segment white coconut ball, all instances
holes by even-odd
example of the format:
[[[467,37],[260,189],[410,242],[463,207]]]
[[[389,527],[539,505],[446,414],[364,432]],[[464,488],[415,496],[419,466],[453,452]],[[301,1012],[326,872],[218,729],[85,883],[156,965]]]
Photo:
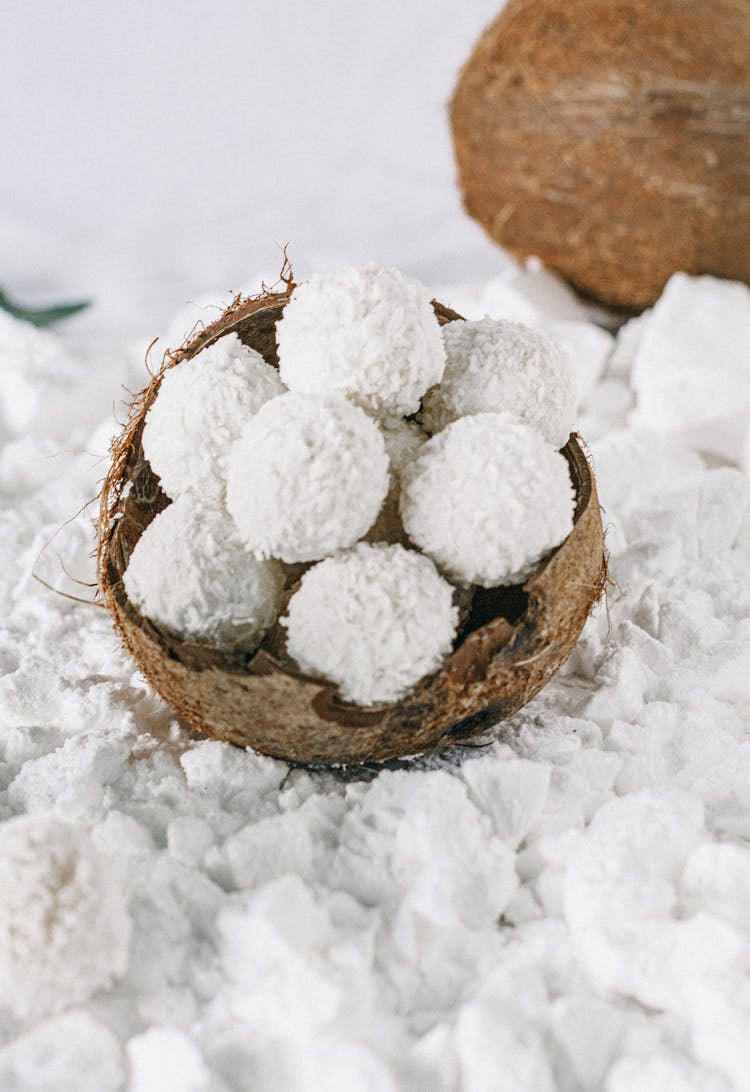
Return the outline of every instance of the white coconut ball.
[[[340,395],[320,396],[290,392],[266,404],[248,424],[230,453],[226,503],[244,542],[259,557],[276,557],[287,563],[317,560],[357,541],[374,523],[388,488],[388,459],[380,429],[370,417]]]
[[[539,433],[510,414],[485,413],[458,419],[426,443],[403,472],[400,512],[407,535],[455,581],[489,587],[523,582],[533,571],[545,554],[564,540],[573,528],[574,494],[566,458],[545,441]]]
[[[427,289],[417,280],[396,270],[368,266],[346,268],[330,275],[318,275],[296,287],[276,329],[281,378],[290,389],[313,393],[341,392],[374,416],[399,418],[417,411],[422,395],[442,377],[446,353]]]
[[[299,590],[291,598],[287,617],[282,620],[288,631],[287,649],[303,672],[322,676],[337,684],[344,699],[363,705],[393,703],[406,695],[422,677],[434,673],[451,650],[459,618],[451,587],[438,573],[429,558],[398,545],[360,543],[352,549],[317,564],[303,576]]]
[[[210,498],[223,496],[228,452],[247,420],[267,402],[286,391],[276,369],[267,364],[259,353],[243,344],[234,333],[226,335],[191,359],[182,361],[164,373],[157,396],[147,413],[142,436],[143,450],[154,472],[159,476],[164,492],[173,500],[189,490]]]
[[[382,430],[385,447],[389,460],[389,486],[387,494],[375,523],[365,537],[368,542],[409,543],[404,531],[399,512],[400,482],[403,469],[412,460],[423,443],[428,439],[428,435],[416,422],[400,420]]]
[[[97,854],[88,836],[74,827],[50,818],[20,816],[0,824],[0,1006],[20,1018],[38,1018],[87,1001],[97,990],[107,987],[127,970],[131,923],[124,897],[104,859]]]
[[[248,651],[256,647],[278,616],[284,582],[282,567],[278,562],[257,560],[243,545],[229,516],[220,507],[200,506],[189,496],[183,496],[156,516],[141,535],[130,558],[123,580],[128,599],[151,621],[185,640]]]
[[[426,430],[432,435],[459,417],[485,412],[510,412],[538,431],[556,448],[565,446],[573,429],[576,411],[576,384],[574,368],[560,346],[545,333],[520,323],[486,317],[478,321],[452,321],[442,330],[446,351],[446,367],[440,384],[425,395],[421,419]]]

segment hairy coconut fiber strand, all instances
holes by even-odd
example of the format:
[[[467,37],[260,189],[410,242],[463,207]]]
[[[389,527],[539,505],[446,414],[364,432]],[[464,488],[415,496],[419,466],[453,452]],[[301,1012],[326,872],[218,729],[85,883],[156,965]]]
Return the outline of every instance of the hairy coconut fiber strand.
[[[677,270],[750,281],[750,2],[746,0],[670,0],[656,5],[648,0],[512,0],[485,32],[461,75],[450,109],[456,155],[466,208],[499,243],[518,256],[537,255],[584,293],[613,306],[639,310],[652,305],[670,275]]]
[[[351,764],[443,749],[465,741],[520,708],[540,690],[570,654],[607,580],[602,525],[593,475],[575,437],[564,448],[577,501],[572,532],[521,588],[480,590],[450,652],[437,672],[422,680],[403,700],[386,705],[363,707],[344,701],[335,685],[303,674],[267,637],[252,657],[180,641],[146,619],[128,598],[122,580],[131,553],[145,528],[167,502],[141,448],[143,420],[158,391],[158,375],[134,402],[128,424],[113,453],[113,464],[101,495],[98,560],[100,589],[122,638],[150,684],[187,722],[205,734],[294,762]],[[235,303],[223,316],[167,359],[165,368],[192,356],[230,331],[276,365],[275,328],[289,297],[284,293]],[[441,325],[461,317],[434,303]]]

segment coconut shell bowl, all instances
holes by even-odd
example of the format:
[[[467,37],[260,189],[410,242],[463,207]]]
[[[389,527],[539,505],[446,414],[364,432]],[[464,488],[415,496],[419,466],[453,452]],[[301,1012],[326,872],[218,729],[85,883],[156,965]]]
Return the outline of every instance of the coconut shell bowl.
[[[232,655],[207,645],[183,642],[154,625],[135,608],[124,591],[123,575],[136,542],[155,515],[170,503],[144,456],[140,440],[145,416],[156,396],[163,370],[197,353],[231,331],[277,367],[275,326],[290,295],[285,292],[235,302],[218,320],[192,337],[180,350],[166,355],[164,368],[134,400],[126,428],[113,447],[113,461],[101,495],[98,550],[98,587],[122,640],[151,686],[189,726],[208,736],[298,764],[349,765],[440,751],[466,742],[520,709],[545,685],[568,658],[607,581],[604,538],[594,476],[575,434],[564,447],[576,498],[573,530],[522,586],[476,590],[451,652],[438,672],[421,680],[408,696],[390,705],[363,707],[342,700],[334,684],[302,674],[286,654],[276,626],[254,653]],[[462,317],[438,303],[432,304],[441,326]]]

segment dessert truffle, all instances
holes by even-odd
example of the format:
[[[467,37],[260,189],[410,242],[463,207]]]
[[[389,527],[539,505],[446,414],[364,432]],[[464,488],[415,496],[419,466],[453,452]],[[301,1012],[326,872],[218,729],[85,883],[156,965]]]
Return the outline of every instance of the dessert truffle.
[[[230,453],[226,503],[246,546],[260,558],[275,557],[288,563],[318,560],[359,540],[373,525],[389,486],[388,461],[380,428],[364,411],[339,395],[317,395],[289,392],[267,403],[248,423]]]
[[[123,578],[128,599],[151,621],[187,641],[212,644],[227,649],[253,650],[277,619],[285,577],[280,563],[272,560],[258,560],[244,546],[229,516],[220,507],[200,506],[189,496],[183,496],[157,515],[143,532],[133,551]]]
[[[276,369],[266,363],[258,352],[243,345],[235,333],[226,335],[190,359],[183,360],[165,371],[155,400],[147,413],[142,438],[143,450],[165,493],[172,499],[190,491],[205,497],[221,497],[225,486],[227,457],[230,446],[239,436],[246,421],[268,401],[286,391]]]
[[[432,562],[421,554],[398,545],[360,543],[352,549],[318,563],[303,576],[299,589],[291,599],[285,624],[288,632],[288,650],[303,672],[324,676],[338,685],[343,698],[362,705],[390,703],[401,699],[421,678],[436,671],[451,648],[456,633],[458,612],[453,600],[453,588],[438,573]]]
[[[528,577],[548,551],[560,544],[573,528],[574,496],[566,458],[547,443],[537,432],[508,413],[485,413],[461,418],[449,425],[425,444],[403,472],[400,510],[404,527],[411,540],[456,582],[489,587],[520,583]]]
[[[313,276],[309,281],[296,287],[276,329],[281,378],[291,390],[315,393],[341,392],[374,416],[382,418],[398,418],[417,412],[422,395],[441,378],[445,362],[445,352],[438,323],[426,288],[417,280],[391,268],[349,267],[333,274]]]

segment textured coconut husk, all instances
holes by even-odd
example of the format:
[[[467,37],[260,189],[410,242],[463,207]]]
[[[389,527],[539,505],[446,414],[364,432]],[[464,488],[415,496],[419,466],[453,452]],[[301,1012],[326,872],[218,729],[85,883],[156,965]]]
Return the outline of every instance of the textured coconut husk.
[[[679,271],[750,281],[750,4],[747,0],[627,0],[512,0],[485,31],[460,77],[451,106],[453,138],[465,206],[493,238],[518,257],[537,255],[586,295],[616,307],[637,311],[653,304],[672,272]]]
[[[101,495],[98,566],[100,589],[120,636],[151,685],[190,725],[210,736],[297,763],[318,764],[353,764],[439,750],[468,739],[521,708],[551,677],[569,655],[607,580],[601,519],[593,476],[576,437],[564,447],[576,493],[575,528],[523,587],[476,592],[454,649],[438,673],[423,680],[406,699],[391,705],[366,708],[342,701],[334,685],[300,673],[286,655],[277,626],[253,655],[230,655],[211,647],[177,640],[146,619],[127,598],[122,580],[131,552],[147,524],[169,503],[142,452],[141,436],[145,415],[156,396],[163,371],[232,331],[276,366],[275,326],[289,297],[286,292],[237,303],[165,360],[163,369],[133,403],[129,421],[114,449],[112,467]],[[441,325],[461,317],[438,303],[433,304]]]

